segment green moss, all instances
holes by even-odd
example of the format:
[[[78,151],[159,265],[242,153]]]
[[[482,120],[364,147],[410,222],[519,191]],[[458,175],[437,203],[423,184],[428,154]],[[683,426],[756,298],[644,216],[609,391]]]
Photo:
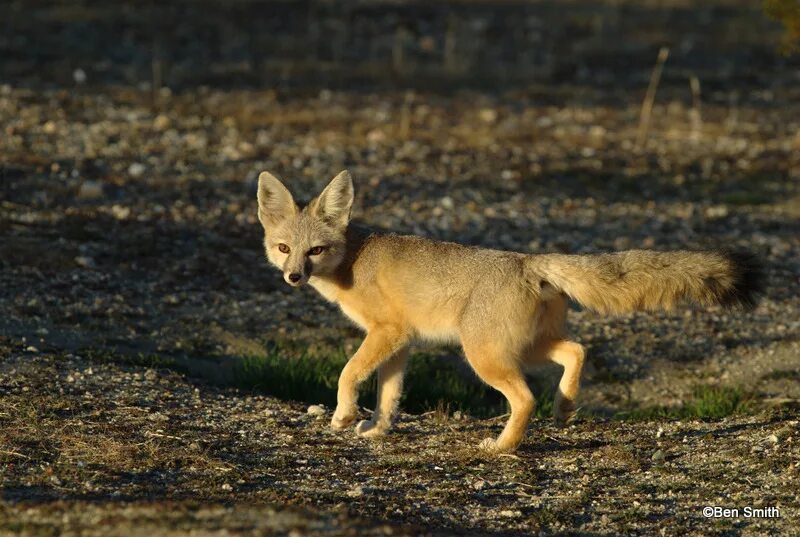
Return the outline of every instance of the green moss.
[[[679,407],[652,406],[618,413],[616,417],[620,419],[642,420],[657,419],[710,419],[745,414],[752,410],[752,397],[744,392],[741,388],[702,385],[695,388],[692,398]]]
[[[237,386],[262,392],[280,398],[334,406],[336,402],[336,389],[339,373],[347,361],[347,355],[342,351],[318,355],[275,345],[266,355],[241,357],[235,369],[234,378]],[[404,393],[401,404],[404,411],[414,413],[437,411],[447,414],[458,410],[479,417],[494,416],[508,412],[507,405],[503,396],[461,368],[431,353],[417,353],[412,356],[404,384]],[[553,391],[548,389],[534,389],[537,399],[537,417],[548,418],[552,415]],[[376,395],[376,384],[374,379],[363,384],[361,392],[362,405],[370,406]]]

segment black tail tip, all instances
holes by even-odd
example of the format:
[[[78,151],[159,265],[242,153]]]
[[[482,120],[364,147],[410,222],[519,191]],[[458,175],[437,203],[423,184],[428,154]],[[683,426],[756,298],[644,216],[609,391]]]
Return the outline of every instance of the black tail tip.
[[[755,255],[748,252],[730,250],[721,252],[731,263],[734,273],[734,283],[720,298],[720,303],[724,306],[742,308],[748,310],[753,309],[764,292],[764,271],[763,266]]]

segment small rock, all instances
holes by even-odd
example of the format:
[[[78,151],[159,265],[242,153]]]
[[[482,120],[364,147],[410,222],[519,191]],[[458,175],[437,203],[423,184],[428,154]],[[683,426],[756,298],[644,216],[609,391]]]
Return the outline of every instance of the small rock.
[[[111,211],[112,215],[118,220],[126,220],[130,215],[131,211],[129,207],[126,207],[116,204],[112,206]]]
[[[346,492],[348,497],[354,498],[358,497],[363,496],[364,492],[363,488],[359,486],[357,486]]]
[[[128,167],[128,173],[131,177],[136,178],[141,177],[145,173],[146,169],[145,165],[141,163],[135,162]]]
[[[771,434],[766,438],[764,442],[766,443],[773,444],[777,444],[779,441],[779,437],[775,434]]]
[[[386,134],[382,130],[378,129],[372,129],[367,135],[367,141],[374,144],[381,143],[387,139]]]
[[[84,268],[93,268],[96,266],[95,262],[93,258],[88,256],[78,256],[73,259],[77,265]]]
[[[34,346],[27,346],[25,350],[28,352],[34,352],[32,353],[38,352],[38,349]]]
[[[77,196],[79,199],[88,200],[99,198],[103,196],[103,187],[101,183],[96,181],[87,180],[82,183],[78,191]]]
[[[496,110],[489,108],[485,108],[479,111],[479,117],[483,122],[488,123],[493,123],[498,119],[498,114]]]
[[[443,208],[447,210],[451,210],[454,208],[454,204],[453,199],[448,196],[446,196],[442,198],[441,197],[440,204]]]
[[[83,69],[79,68],[73,71],[73,79],[77,85],[84,84],[87,80],[87,74]]]
[[[653,454],[651,458],[652,461],[657,464],[660,464],[666,461],[666,455],[664,451],[660,449],[657,449]]]
[[[503,510],[499,512],[499,516],[504,517],[516,517],[521,516],[521,512],[520,511],[512,510]]]
[[[479,491],[484,489],[487,486],[486,481],[480,479],[472,483],[472,488]]]
[[[53,134],[57,132],[57,128],[56,123],[51,120],[52,121],[48,121],[43,125],[42,129],[44,133],[49,134]]]
[[[321,405],[310,405],[307,409],[307,413],[308,415],[317,417],[325,415],[326,411],[325,407]]]
[[[232,491],[233,489],[233,488],[230,484],[226,483],[224,483],[221,487],[222,490],[227,491]]]
[[[163,131],[170,127],[171,121],[168,116],[163,114],[159,114],[153,121],[153,128],[159,131]]]

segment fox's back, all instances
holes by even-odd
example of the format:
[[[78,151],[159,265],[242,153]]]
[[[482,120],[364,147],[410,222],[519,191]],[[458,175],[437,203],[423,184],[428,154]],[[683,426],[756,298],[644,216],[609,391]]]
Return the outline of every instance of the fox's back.
[[[338,300],[347,314],[354,318],[356,314],[388,323],[403,319],[425,338],[449,340],[455,338],[460,319],[468,302],[478,293],[500,299],[505,295],[520,297],[529,290],[516,288],[524,285],[524,254],[471,247],[453,243],[437,241],[415,236],[377,233],[363,235],[354,241],[354,254],[350,264],[352,286],[339,293]]]

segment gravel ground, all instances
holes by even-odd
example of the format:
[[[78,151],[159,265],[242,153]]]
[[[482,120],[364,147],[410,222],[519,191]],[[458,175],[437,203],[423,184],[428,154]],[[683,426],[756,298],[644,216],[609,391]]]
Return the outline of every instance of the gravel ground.
[[[695,248],[724,246],[751,250],[764,261],[768,274],[766,300],[751,314],[686,308],[667,314],[636,314],[609,319],[587,311],[572,312],[570,331],[590,349],[587,380],[616,384],[649,377],[666,366],[700,379],[721,368],[748,368],[754,353],[785,356],[749,382],[780,369],[797,378],[798,358],[793,348],[800,320],[797,297],[800,242],[797,123],[786,122],[800,110],[787,93],[776,107],[739,105],[733,124],[728,106],[705,105],[703,129],[694,140],[683,122],[690,112],[678,101],[656,109],[652,137],[644,148],[634,146],[636,107],[618,108],[541,105],[524,97],[456,97],[416,96],[411,107],[403,95],[354,96],[325,92],[314,98],[280,99],[266,92],[195,92],[162,96],[157,114],[150,109],[149,93],[121,89],[89,93],[31,91],[6,87],[0,98],[0,119],[6,126],[0,149],[5,159],[1,228],[6,239],[1,244],[0,303],[7,314],[0,322],[3,331],[36,347],[73,350],[89,347],[210,358],[261,352],[273,342],[292,340],[317,349],[354,348],[361,334],[310,289],[290,290],[264,261],[255,207],[255,179],[259,170],[272,170],[309,198],[338,170],[347,166],[357,178],[357,215],[370,225],[484,246],[533,252],[599,252],[630,248]],[[615,408],[628,388],[614,385],[586,396],[596,408]],[[682,388],[656,382],[635,401],[681,397]]]
[[[157,91],[128,81],[123,57],[88,71],[94,82],[111,65],[108,81],[124,85],[69,84],[73,65],[59,61],[52,41],[35,36],[58,30],[81,55],[81,32],[45,10],[40,23],[18,26],[33,47],[0,67],[0,194],[0,533],[97,535],[180,534],[511,534],[578,532],[586,534],[789,534],[796,532],[800,379],[800,98],[795,74],[756,31],[732,46],[727,25],[702,38],[732,52],[723,59],[711,45],[687,53],[675,45],[676,70],[667,67],[645,142],[637,143],[640,104],[650,67],[587,71],[589,79],[486,92],[279,90],[188,85]],[[310,289],[291,290],[264,261],[255,201],[256,174],[269,169],[308,199],[343,167],[356,177],[356,216],[372,226],[490,247],[530,252],[603,252],[628,248],[737,248],[752,251],[765,263],[767,293],[755,311],[745,313],[687,307],[668,313],[607,317],[575,308],[568,329],[589,351],[581,401],[586,417],[564,431],[538,420],[516,456],[488,458],[474,449],[480,439],[499,430],[503,419],[483,420],[441,412],[401,417],[396,433],[377,444],[327,430],[327,415],[310,416],[306,405],[224,387],[238,359],[280,345],[320,352],[352,351],[362,335]],[[680,406],[698,385],[740,388],[752,401],[751,413],[714,420],[613,420],[606,417],[638,407]],[[703,519],[704,505],[779,507],[781,518]],[[692,72],[715,73],[695,106],[686,81]],[[676,19],[687,36],[704,34],[703,24],[684,13]],[[750,16],[734,2],[720,11],[728,21]],[[631,76],[616,85],[590,78],[603,72]],[[0,51],[24,42],[11,31],[0,39]],[[79,62],[99,55],[88,41]],[[587,62],[588,46],[572,52]],[[182,374],[157,364],[179,364]],[[602,63],[616,54],[604,49]]]
[[[438,415],[401,416],[396,433],[384,441],[369,441],[328,429],[329,410],[321,415],[308,414],[305,407],[267,397],[213,388],[168,371],[21,351],[2,345],[0,435],[3,493],[0,505],[0,530],[27,534],[124,535],[215,533],[224,528],[240,535],[296,531],[296,535],[429,534],[523,534],[579,530],[586,534],[789,534],[796,530],[798,507],[796,492],[800,475],[800,428],[795,414],[783,411],[717,421],[580,422],[562,430],[538,421],[516,456],[486,457],[474,448],[480,439],[501,429],[502,421]],[[706,520],[701,513],[704,506],[778,508],[779,517]]]
[[[681,131],[686,110],[679,102],[658,109],[650,143],[638,150],[633,144],[635,108],[544,106],[523,98],[415,96],[410,109],[405,96],[322,94],[315,98],[281,99],[264,92],[162,93],[158,113],[151,111],[147,94],[129,90],[71,93],[4,88],[0,103],[6,135],[0,142],[5,160],[0,245],[0,326],[5,337],[0,398],[3,474],[2,531],[103,534],[113,526],[122,534],[206,532],[336,534],[580,531],[599,534],[651,533],[789,533],[796,524],[798,353],[798,242],[797,140],[785,126],[791,108],[739,107],[734,126],[725,107],[706,106],[703,131],[694,141]],[[587,311],[572,311],[569,330],[590,349],[582,405],[599,416],[638,406],[680,404],[697,384],[741,386],[760,404],[755,415],[714,421],[584,421],[562,432],[538,422],[517,457],[485,460],[473,447],[503,422],[403,415],[396,434],[375,445],[327,430],[327,418],[311,419],[303,406],[217,388],[171,373],[74,357],[158,355],[181,359],[194,376],[216,381],[229,361],[286,340],[317,349],[354,348],[360,334],[309,289],[292,292],[263,261],[254,198],[256,172],[269,168],[309,196],[343,166],[358,177],[358,216],[373,225],[494,247],[533,251],[597,252],[632,247],[659,248],[733,246],[757,252],[768,273],[766,297],[750,314],[685,308],[669,314],[632,315],[609,319]],[[705,520],[699,510],[703,505],[780,507],[782,518]],[[411,116],[408,138],[401,136],[404,113]]]

